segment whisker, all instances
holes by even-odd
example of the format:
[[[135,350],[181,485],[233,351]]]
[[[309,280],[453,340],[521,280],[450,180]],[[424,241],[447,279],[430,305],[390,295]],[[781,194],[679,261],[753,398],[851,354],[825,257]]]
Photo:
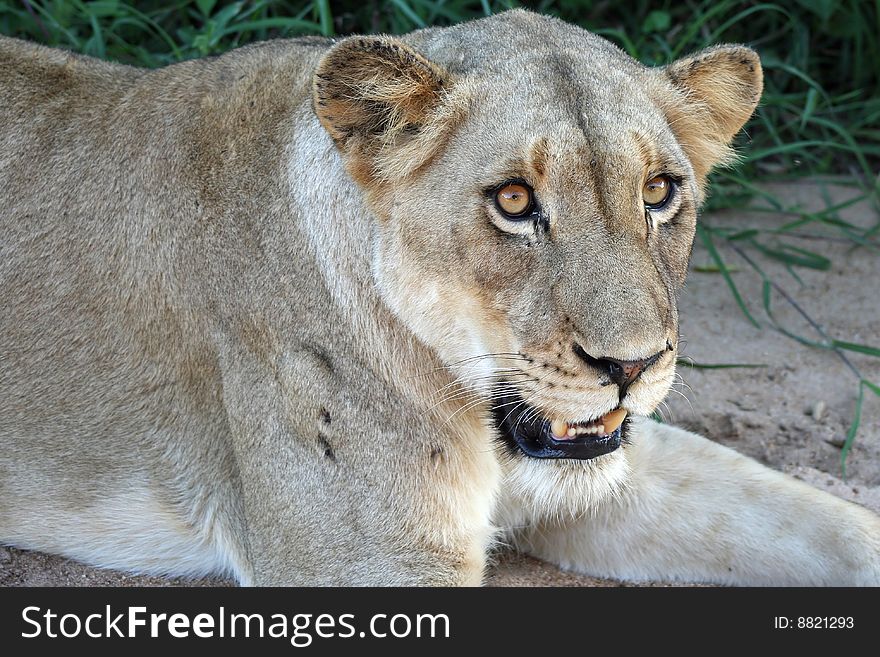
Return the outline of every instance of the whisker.
[[[523,401],[529,405],[528,411],[519,417],[514,427],[514,431],[518,428],[520,424],[526,421],[527,415],[529,423],[536,417],[540,417],[540,411],[531,402],[538,393],[544,390],[549,389],[550,385],[546,385],[541,388],[534,389],[530,391],[526,391],[524,395]],[[538,383],[549,375],[549,374],[538,380]]]
[[[671,412],[668,405],[665,401],[661,401],[658,405],[657,412],[664,423],[670,423]]]
[[[497,374],[488,374],[486,375],[477,376],[464,379],[457,379],[443,386],[433,393],[435,395],[442,393],[446,389],[460,385],[471,384],[481,381],[493,381],[501,379]],[[528,377],[532,376],[522,371],[516,372],[512,371],[505,375],[509,377],[522,376]]]
[[[452,422],[453,419],[460,414],[465,412],[480,405],[485,403],[487,401],[481,397],[465,405],[458,409],[454,412],[444,421],[443,426],[444,426]]]
[[[432,405],[427,411],[430,411],[443,404],[470,396],[473,396],[488,400],[502,398],[508,394],[506,391],[498,390],[478,391],[467,388],[463,388],[462,390],[458,390],[442,398]]]
[[[444,370],[450,370],[466,364],[476,364],[481,360],[489,358],[496,358],[504,360],[527,361],[532,360],[520,354],[512,352],[492,352],[464,358],[454,362],[427,370],[423,373],[412,375],[416,377],[428,376],[432,373]]]
[[[516,368],[510,368],[509,372],[506,369],[499,374],[490,374],[472,377],[465,379],[457,379],[443,386],[434,392],[432,396],[436,396],[451,388],[458,386],[466,388],[470,385],[479,389],[474,392],[485,392],[485,389],[477,385],[480,381],[490,381],[489,389],[499,384],[514,383],[518,377],[532,378],[533,376]],[[505,375],[502,378],[501,374]]]
[[[526,404],[526,400],[521,398],[505,404],[499,405],[499,408],[503,406],[511,404],[515,404],[513,408],[506,415],[499,424],[503,424],[510,416],[510,415],[516,411],[519,406]],[[514,431],[518,425],[518,423],[514,427]]]
[[[690,399],[684,394],[678,390],[674,388],[670,388],[670,392],[673,392],[681,396],[687,402],[689,407],[692,414],[696,415],[696,413]]]
[[[695,392],[691,386],[684,379],[679,376],[677,380],[673,382],[673,385],[678,385],[682,387],[687,389],[691,394],[695,394]]]

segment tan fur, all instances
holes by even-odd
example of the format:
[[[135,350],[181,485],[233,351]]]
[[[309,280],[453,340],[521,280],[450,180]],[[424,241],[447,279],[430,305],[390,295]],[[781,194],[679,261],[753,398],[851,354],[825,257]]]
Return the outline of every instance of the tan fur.
[[[711,168],[719,164],[730,163],[735,157],[728,145],[758,103],[762,90],[762,71],[760,61],[754,52],[744,47],[715,47],[679,60],[667,67],[666,71],[680,95],[666,93],[658,97],[658,103],[664,110],[672,128],[690,159],[698,178],[703,181]]]
[[[590,461],[533,460],[500,440],[489,408],[498,389],[515,390],[547,418],[593,419],[621,404],[634,416],[650,414],[670,388],[678,344],[676,293],[684,278],[706,176],[758,102],[762,78],[756,54],[741,46],[722,46],[658,69],[647,69],[598,37],[554,19],[516,10],[483,20],[394,38],[306,39],[255,44],[215,58],[144,71],[0,38],[0,303],[0,541],[141,572],[231,575],[244,584],[478,584],[493,541],[504,540],[575,570],[638,579],[663,577],[746,583],[880,583],[880,524],[873,515],[789,480],[702,438],[635,420],[629,444]],[[546,225],[506,221],[492,205],[490,189],[514,177],[533,185]],[[663,353],[620,400],[619,390],[576,354],[575,342],[592,355],[632,361]],[[674,216],[647,214],[639,192],[647,177],[666,172],[681,178]]]

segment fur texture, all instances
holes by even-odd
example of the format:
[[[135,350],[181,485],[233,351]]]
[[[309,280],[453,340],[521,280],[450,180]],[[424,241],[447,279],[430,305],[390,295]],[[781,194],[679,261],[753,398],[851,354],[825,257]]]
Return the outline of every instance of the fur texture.
[[[723,45],[656,70],[644,67],[596,36],[551,18],[516,10],[482,20],[403,36],[274,41],[154,71],[127,68],[9,39],[0,39],[0,438],[0,542],[59,553],[92,563],[152,573],[228,573],[244,584],[479,584],[492,543],[500,538],[570,569],[631,579],[670,578],[751,584],[880,584],[880,520],[692,434],[636,419],[627,445],[591,461],[538,461],[502,445],[488,409],[499,390],[514,390],[545,416],[575,421],[596,418],[621,404],[634,416],[650,414],[670,388],[677,349],[676,291],[684,278],[707,172],[730,157],[728,144],[759,102],[762,69],[754,51]],[[510,222],[491,201],[491,190],[510,178],[527,181],[541,205],[535,222]],[[624,395],[574,347],[596,356],[632,361],[662,354]],[[646,180],[660,173],[677,180],[674,209],[647,212],[640,193]]]

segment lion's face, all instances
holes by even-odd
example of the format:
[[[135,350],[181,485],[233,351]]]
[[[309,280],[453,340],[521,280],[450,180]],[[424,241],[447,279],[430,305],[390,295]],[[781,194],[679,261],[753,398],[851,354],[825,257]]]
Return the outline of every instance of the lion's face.
[[[335,104],[321,80],[342,75],[340,63],[327,56],[316,87],[318,113],[349,159],[349,170],[365,188],[380,220],[373,269],[386,299],[404,321],[456,371],[463,383],[491,400],[497,426],[512,446],[533,457],[588,459],[614,451],[625,437],[627,414],[649,415],[665,396],[673,380],[678,338],[676,291],[685,277],[705,175],[750,113],[760,89],[760,71],[755,54],[741,47],[711,51],[663,69],[647,70],[590,34],[576,29],[583,47],[527,49],[512,58],[469,66],[467,55],[448,53],[455,75],[399,44],[379,40],[344,52],[348,71],[358,51],[371,58],[372,84],[381,77],[375,61],[383,52],[394,61],[384,94],[404,96],[371,131],[358,133],[355,122],[339,126],[339,113],[351,114],[350,85],[345,107]],[[522,29],[547,29],[548,20],[527,16]],[[380,86],[370,89],[370,99],[384,95]],[[402,82],[399,70],[412,69]],[[425,46],[441,54],[441,45]]]
[[[501,80],[487,79],[474,92],[494,101],[474,107],[450,138],[444,153],[393,193],[395,202],[382,226],[378,271],[398,309],[449,364],[458,364],[461,377],[469,384],[495,396],[504,426],[534,455],[596,456],[620,445],[621,430],[604,431],[596,421],[619,406],[634,414],[649,414],[664,397],[673,378],[677,337],[676,290],[683,280],[695,227],[697,186],[693,170],[661,114],[638,87],[623,78],[620,90],[582,89],[581,103],[561,102],[539,72],[513,105],[502,95]],[[640,105],[638,113],[612,112],[614,95],[625,94]]]

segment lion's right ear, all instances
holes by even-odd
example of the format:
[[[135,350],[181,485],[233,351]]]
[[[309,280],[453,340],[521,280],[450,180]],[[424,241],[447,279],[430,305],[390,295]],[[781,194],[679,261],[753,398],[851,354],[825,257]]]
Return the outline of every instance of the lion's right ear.
[[[441,68],[401,42],[388,37],[352,37],[339,42],[320,61],[313,79],[313,95],[315,111],[321,123],[342,151],[350,156],[376,158],[382,153],[416,137],[431,128],[444,94],[448,76]]]

